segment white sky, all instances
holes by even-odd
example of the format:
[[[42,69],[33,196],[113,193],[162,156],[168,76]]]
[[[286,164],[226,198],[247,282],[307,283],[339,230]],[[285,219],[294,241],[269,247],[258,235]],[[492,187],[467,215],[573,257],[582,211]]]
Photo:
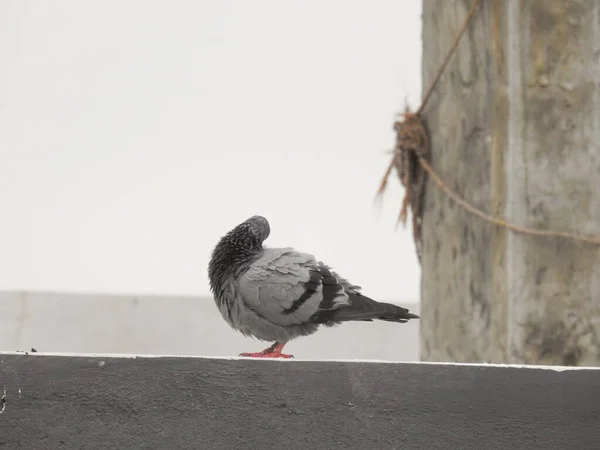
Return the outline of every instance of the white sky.
[[[364,288],[364,293],[381,300],[419,300],[420,273],[410,229],[394,228],[403,192],[394,173],[379,216],[373,206],[374,194],[391,155],[382,153],[393,146],[392,122],[407,98],[416,107],[421,94],[421,0],[202,1],[91,1],[71,0],[51,1],[0,0],[0,289],[16,289],[191,294],[209,294],[206,265],[214,244],[227,230],[254,214],[262,214],[271,222],[270,246],[292,246],[315,255]]]

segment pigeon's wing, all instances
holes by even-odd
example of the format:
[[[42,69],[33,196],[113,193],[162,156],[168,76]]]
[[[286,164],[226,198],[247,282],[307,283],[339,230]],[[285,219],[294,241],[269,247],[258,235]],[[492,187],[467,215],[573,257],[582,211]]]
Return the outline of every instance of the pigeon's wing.
[[[308,322],[316,313],[332,310],[348,305],[348,297],[343,286],[329,268],[318,263],[312,255],[299,252],[291,248],[282,249],[266,249],[262,257],[253,263],[250,267],[240,278],[238,282],[239,295],[247,306],[266,319],[274,323],[284,326]]]

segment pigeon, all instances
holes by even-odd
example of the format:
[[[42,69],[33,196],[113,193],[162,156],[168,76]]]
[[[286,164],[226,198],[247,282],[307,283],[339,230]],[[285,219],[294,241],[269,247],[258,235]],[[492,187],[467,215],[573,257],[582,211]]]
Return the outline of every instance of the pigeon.
[[[262,245],[270,234],[270,225],[266,218],[256,214],[235,227],[219,240],[212,253],[208,267],[210,288],[219,311],[229,325],[247,337],[253,337],[261,341],[274,342],[271,346],[260,352],[240,353],[241,357],[266,358],[293,358],[293,355],[282,353],[284,346],[292,339],[313,334],[322,326],[330,327],[349,321],[368,321],[379,320],[402,323],[420,318],[406,309],[392,304],[378,302],[362,294],[360,286],[353,285],[311,254],[300,252],[291,247],[281,248],[270,248]]]

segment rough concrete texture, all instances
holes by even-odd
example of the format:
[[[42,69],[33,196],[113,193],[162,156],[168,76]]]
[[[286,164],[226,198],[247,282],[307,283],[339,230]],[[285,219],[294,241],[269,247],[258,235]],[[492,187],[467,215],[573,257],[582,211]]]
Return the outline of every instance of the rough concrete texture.
[[[229,328],[219,313],[211,297],[109,295],[0,292],[0,350],[9,351],[37,349],[46,352],[154,354],[221,356],[235,356],[242,352],[263,350],[268,344],[245,337]],[[418,320],[403,324],[376,322],[349,323],[335,328],[324,328],[314,335],[298,339],[290,343],[286,350],[302,359],[375,359],[399,361],[414,361],[419,359]],[[418,313],[418,304],[401,303]]]
[[[598,55],[600,36],[600,2],[592,0],[498,0],[482,2],[424,112],[431,137],[431,164],[452,189],[477,208],[520,226],[600,236],[600,66]],[[600,247],[564,239],[517,234],[484,222],[454,203],[430,181],[427,186],[423,224],[421,358],[430,361],[449,361],[581,365],[600,365]],[[423,0],[423,88],[427,89],[472,5],[472,0]]]
[[[578,449],[600,449],[600,370],[563,371],[471,366],[352,362],[274,361],[248,361],[195,358],[121,358],[102,356],[0,355],[0,385],[6,388],[5,410],[0,417],[0,447],[37,449],[76,448],[96,449],[107,448],[163,449],[178,448],[211,450],[234,449],[477,449]]]

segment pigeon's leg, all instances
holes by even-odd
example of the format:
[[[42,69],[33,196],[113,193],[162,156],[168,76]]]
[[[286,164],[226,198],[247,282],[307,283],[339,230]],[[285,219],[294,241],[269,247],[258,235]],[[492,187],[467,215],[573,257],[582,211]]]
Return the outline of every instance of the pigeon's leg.
[[[239,355],[243,357],[266,358],[293,358],[293,355],[285,354],[281,352],[286,343],[281,343],[275,342],[273,345],[264,350],[260,352],[250,353],[242,353]]]

